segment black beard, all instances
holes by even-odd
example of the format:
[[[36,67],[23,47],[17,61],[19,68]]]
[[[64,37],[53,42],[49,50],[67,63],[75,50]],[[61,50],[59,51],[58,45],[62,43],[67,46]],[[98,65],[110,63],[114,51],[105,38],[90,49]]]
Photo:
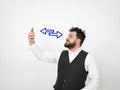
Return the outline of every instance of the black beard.
[[[67,44],[67,42],[63,45],[66,47],[70,49],[74,48],[76,46],[75,42]]]

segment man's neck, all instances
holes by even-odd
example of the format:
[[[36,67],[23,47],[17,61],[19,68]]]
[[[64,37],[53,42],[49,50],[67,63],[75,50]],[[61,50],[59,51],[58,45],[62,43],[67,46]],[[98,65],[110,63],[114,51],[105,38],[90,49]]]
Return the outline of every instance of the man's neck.
[[[74,52],[80,48],[80,46],[79,46],[77,47],[76,47],[69,49],[71,52]]]

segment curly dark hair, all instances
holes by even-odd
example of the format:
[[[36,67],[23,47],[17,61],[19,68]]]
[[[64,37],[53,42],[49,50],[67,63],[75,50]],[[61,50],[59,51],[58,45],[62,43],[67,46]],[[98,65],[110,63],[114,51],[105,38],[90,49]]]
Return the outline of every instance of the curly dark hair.
[[[83,42],[85,39],[86,38],[85,31],[80,28],[76,27],[73,27],[68,31],[72,32],[76,32],[77,34],[76,33],[77,38],[81,40],[80,47],[83,43]]]

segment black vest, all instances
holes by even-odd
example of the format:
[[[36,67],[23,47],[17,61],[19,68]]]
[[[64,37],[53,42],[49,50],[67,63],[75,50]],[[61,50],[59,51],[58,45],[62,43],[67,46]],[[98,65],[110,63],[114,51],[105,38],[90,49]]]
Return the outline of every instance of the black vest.
[[[88,72],[86,72],[84,62],[85,64],[85,59],[88,53],[82,50],[81,51],[75,58],[71,63],[69,62],[68,51],[63,51],[61,54],[60,59],[59,57],[58,68],[58,72],[56,84],[54,85],[54,89],[57,90],[78,90],[82,89],[85,85],[85,83]]]

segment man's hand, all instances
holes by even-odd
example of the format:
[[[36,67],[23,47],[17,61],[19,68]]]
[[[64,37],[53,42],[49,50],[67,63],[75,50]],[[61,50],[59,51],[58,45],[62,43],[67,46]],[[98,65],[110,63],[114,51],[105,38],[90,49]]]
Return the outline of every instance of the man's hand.
[[[33,27],[28,35],[29,44],[30,46],[34,44],[35,42],[35,34],[33,30],[34,29]]]

